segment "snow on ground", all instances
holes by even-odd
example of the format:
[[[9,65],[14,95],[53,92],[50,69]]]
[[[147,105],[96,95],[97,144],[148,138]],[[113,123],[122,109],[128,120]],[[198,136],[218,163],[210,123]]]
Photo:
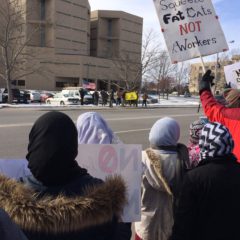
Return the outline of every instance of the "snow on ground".
[[[162,98],[157,102],[159,103],[149,104],[147,105],[150,107],[165,107],[170,106],[168,107],[180,106],[195,106],[199,105],[199,97],[189,97],[185,98],[184,96],[169,96],[169,99],[162,99]],[[63,106],[51,105],[35,103],[31,103],[29,104],[0,104],[0,108],[6,107],[17,108],[54,108],[58,107],[71,108],[81,107],[82,108],[102,108],[101,104],[97,106],[93,105],[85,105],[83,106],[79,105]],[[109,108],[109,106],[107,104],[105,107]],[[139,107],[141,107],[141,104],[138,104]],[[115,104],[112,106],[115,107]]]

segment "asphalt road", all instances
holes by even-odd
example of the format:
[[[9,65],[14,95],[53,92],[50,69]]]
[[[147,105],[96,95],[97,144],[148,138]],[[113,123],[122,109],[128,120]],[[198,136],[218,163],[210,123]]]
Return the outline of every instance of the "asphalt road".
[[[189,124],[200,117],[203,112],[197,113],[197,108],[161,108],[147,109],[137,108],[139,109],[124,108],[118,107],[120,108],[106,109],[97,109],[96,111],[100,112],[102,116],[106,119],[110,126],[123,142],[127,144],[142,144],[143,149],[148,147],[148,134],[151,127],[155,121],[162,117],[167,116],[175,118],[179,123],[181,127],[181,135],[180,142],[187,144],[189,136]],[[22,109],[4,108],[0,110],[0,158],[25,158],[27,151],[28,135],[33,124],[38,117],[49,110],[43,109]],[[80,114],[87,111],[92,111],[91,107],[82,111],[81,107],[78,109],[70,109],[66,108],[58,109],[70,116],[75,123]]]

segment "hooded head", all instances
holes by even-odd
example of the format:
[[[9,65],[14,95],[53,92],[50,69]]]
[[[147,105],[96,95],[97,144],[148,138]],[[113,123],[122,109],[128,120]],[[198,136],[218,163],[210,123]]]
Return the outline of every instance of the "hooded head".
[[[81,173],[85,173],[87,171],[79,167],[75,159],[78,153],[77,130],[74,123],[66,114],[59,112],[49,112],[38,118],[38,120],[34,124],[30,132],[29,136],[28,153],[26,157],[28,161],[28,166],[35,178],[46,186],[63,184],[69,181]]]
[[[207,123],[202,130],[202,131],[199,143],[200,151],[200,156],[201,160],[208,159],[225,156],[231,154],[234,147],[234,143],[230,133],[227,128],[219,123],[215,122],[211,123]]]
[[[152,147],[169,146],[176,146],[178,142],[180,135],[180,127],[177,121],[173,119],[168,117],[165,117],[155,122],[150,131],[149,136],[149,140],[150,144]]]
[[[88,112],[81,114],[78,118],[77,122],[78,140],[78,144],[107,144],[120,143],[120,141],[116,135],[113,132],[101,115],[95,112]]]
[[[200,135],[201,137],[201,132],[205,124],[203,120],[199,119],[201,120],[197,120],[190,124],[190,143],[194,144],[198,144],[199,143]]]
[[[230,89],[225,89],[223,93],[223,95],[227,103],[227,107],[232,108],[240,108],[240,90],[236,89],[234,89],[228,88]]]

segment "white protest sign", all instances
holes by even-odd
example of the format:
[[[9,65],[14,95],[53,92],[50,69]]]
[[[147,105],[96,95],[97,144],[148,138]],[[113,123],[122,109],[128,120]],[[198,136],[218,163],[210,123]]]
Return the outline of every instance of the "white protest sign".
[[[122,176],[126,183],[128,188],[128,204],[125,206],[123,214],[123,222],[131,222],[140,221],[141,217],[140,213],[141,203],[141,184],[142,172],[141,153],[142,149],[141,145],[110,144],[103,145],[101,144],[91,145],[93,144],[87,144],[85,145],[79,145],[78,152],[80,153],[76,159],[80,166],[86,168],[91,175],[104,180],[106,176],[118,174]]]
[[[25,159],[0,159],[0,174],[4,175],[10,178],[15,178],[13,179],[19,180],[20,178],[28,175],[32,173],[30,171],[28,168],[28,161]]]
[[[187,60],[228,50],[228,46],[213,6],[211,0],[153,0],[154,2],[164,37],[172,63],[175,63]]]
[[[226,66],[224,66],[224,70],[227,84],[228,83],[231,83],[231,87],[233,88],[240,89],[240,62],[237,63],[236,63]]]

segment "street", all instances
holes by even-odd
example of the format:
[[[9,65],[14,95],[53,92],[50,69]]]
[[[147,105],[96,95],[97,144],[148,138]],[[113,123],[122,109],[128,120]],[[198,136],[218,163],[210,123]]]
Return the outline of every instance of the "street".
[[[190,108],[167,108],[141,109],[143,108],[136,109],[124,108],[100,109],[96,110],[105,118],[109,125],[124,143],[129,144],[142,144],[143,149],[148,147],[148,134],[151,127],[155,121],[162,117],[167,116],[175,118],[179,123],[181,127],[181,133],[180,142],[187,144],[189,136],[189,124],[200,117],[203,112],[197,113],[197,107],[192,107]],[[46,109],[22,109],[4,108],[0,110],[0,158],[25,158],[27,151],[28,135],[32,126],[36,119],[47,111]],[[76,124],[78,116],[82,113],[88,111],[92,111],[90,107],[89,110],[61,108],[61,111],[70,116]]]

